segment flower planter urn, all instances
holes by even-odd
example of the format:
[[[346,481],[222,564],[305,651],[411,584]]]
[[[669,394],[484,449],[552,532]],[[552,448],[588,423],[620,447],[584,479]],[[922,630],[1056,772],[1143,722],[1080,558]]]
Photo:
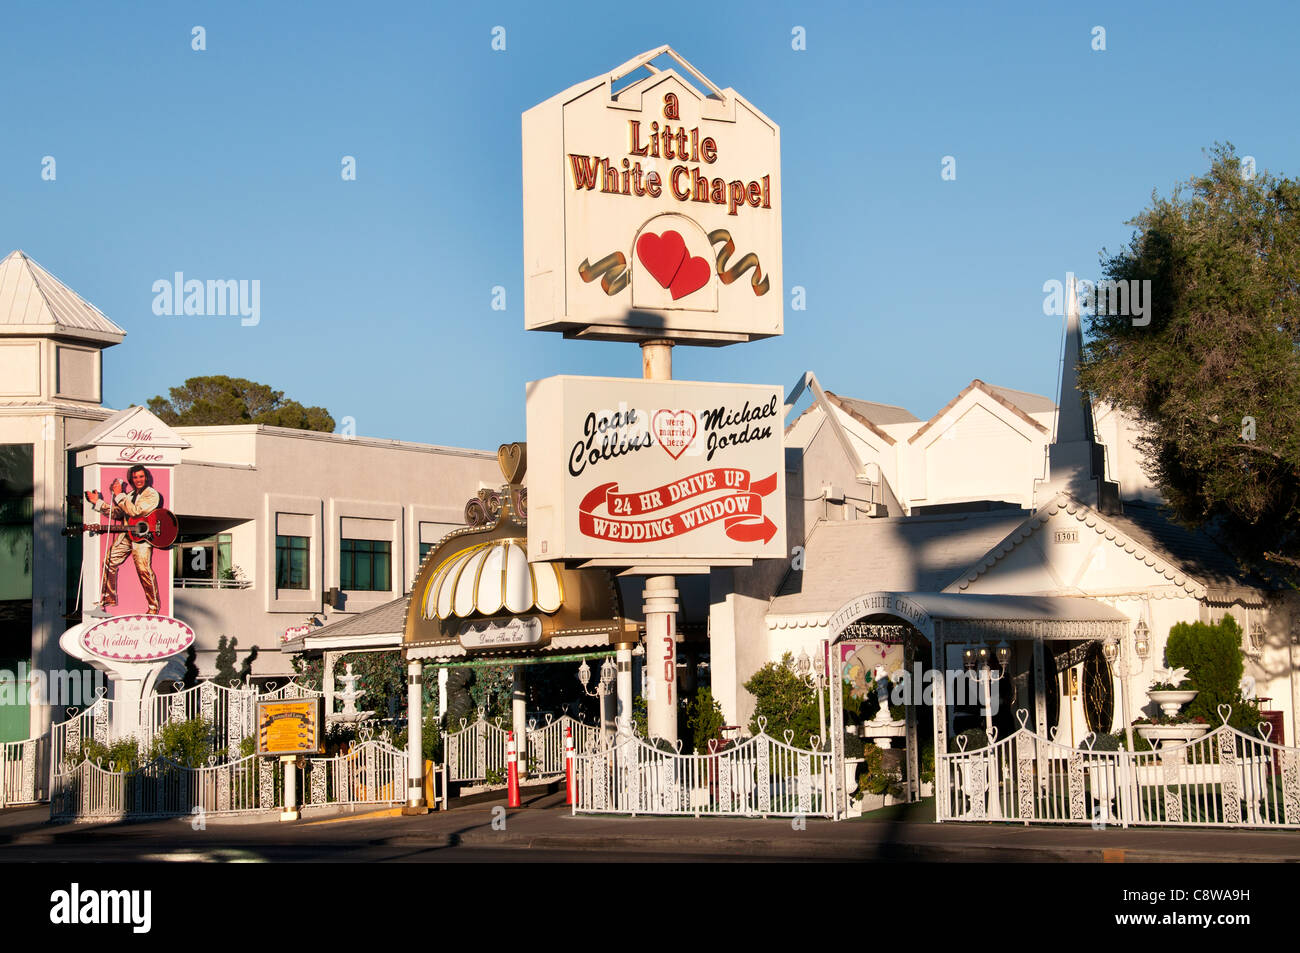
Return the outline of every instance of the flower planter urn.
[[[1195,698],[1199,691],[1195,690],[1166,690],[1162,691],[1148,691],[1148,697],[1159,705],[1163,713],[1170,718],[1177,715],[1183,706]]]
[[[1186,743],[1204,735],[1210,729],[1207,724],[1192,723],[1167,725],[1140,725],[1136,727],[1137,733],[1154,745],[1158,742],[1176,741]]]

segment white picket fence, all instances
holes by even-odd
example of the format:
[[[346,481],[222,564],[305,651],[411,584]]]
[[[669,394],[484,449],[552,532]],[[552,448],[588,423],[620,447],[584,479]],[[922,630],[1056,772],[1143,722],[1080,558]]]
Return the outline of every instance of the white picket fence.
[[[1221,726],[1188,744],[1164,741],[1159,749],[1147,752],[1097,751],[1086,741],[1082,747],[1066,746],[1027,730],[1027,713],[1016,712],[1022,728],[984,748],[945,753],[936,758],[937,820],[942,821],[989,821],[1134,826],[1188,826],[1274,828],[1300,828],[1300,749],[1268,742],[1268,725],[1261,725],[1262,738],[1248,735],[1227,725],[1230,711],[1220,710]]]
[[[637,737],[625,735],[576,759],[577,797],[573,813],[601,813],[669,815],[796,816],[834,817],[834,793],[831,752],[794,747],[790,731],[783,742],[761,732],[735,746],[701,755],[682,754],[678,751],[665,751]]]
[[[45,750],[49,742],[48,738],[40,737],[14,742],[0,743],[0,808],[15,804],[35,803],[46,799],[48,795],[42,783],[42,769],[47,757]]]

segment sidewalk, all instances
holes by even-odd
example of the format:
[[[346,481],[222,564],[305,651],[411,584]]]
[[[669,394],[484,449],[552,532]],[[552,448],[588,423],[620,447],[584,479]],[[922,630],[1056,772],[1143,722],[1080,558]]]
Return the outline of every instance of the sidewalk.
[[[1227,863],[1300,862],[1300,832],[1238,830],[1032,827],[1010,824],[932,823],[932,804],[905,805],[839,823],[811,818],[801,830],[790,819],[573,816],[563,804],[563,794],[537,794],[520,809],[505,809],[503,800],[456,807],[450,811],[411,817],[395,815],[391,809],[313,815],[297,823],[240,823],[229,817],[195,834],[186,818],[133,824],[49,825],[47,808],[29,808],[0,812],[0,845],[25,846],[94,843],[101,847],[175,836],[183,824],[187,843],[193,838],[210,847],[256,848],[277,846],[299,850],[318,844],[322,849],[383,846],[422,849],[457,847],[551,851],[590,852],[592,861],[638,854],[763,859],[812,859],[833,861]]]

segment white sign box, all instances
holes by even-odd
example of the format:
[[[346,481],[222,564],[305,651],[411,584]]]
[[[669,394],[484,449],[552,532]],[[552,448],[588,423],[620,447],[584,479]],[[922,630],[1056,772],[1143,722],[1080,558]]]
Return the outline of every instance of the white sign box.
[[[612,72],[576,85],[524,113],[522,122],[525,286],[525,328],[598,339],[671,338],[687,343],[718,345],[782,334],[783,326],[780,149],[779,127],[731,89],[719,90],[675,54],[667,51],[714,92],[703,93],[673,69],[657,71],[613,94],[615,81],[663,51],[651,51]]]
[[[646,558],[709,559],[780,557],[785,555],[785,495],[781,388],[772,386],[560,376],[529,383],[527,397],[529,560],[628,557],[629,565]]]

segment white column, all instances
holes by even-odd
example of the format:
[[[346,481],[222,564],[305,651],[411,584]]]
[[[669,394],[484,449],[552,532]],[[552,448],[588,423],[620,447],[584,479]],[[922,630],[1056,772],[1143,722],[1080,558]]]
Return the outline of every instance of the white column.
[[[338,652],[324,651],[322,655],[322,688],[324,695],[325,709],[327,724],[330,715],[334,713],[335,685],[334,671],[338,656]]]
[[[438,671],[438,685],[439,689],[438,702],[438,714],[441,719],[446,715],[448,706],[447,691],[449,669],[441,667]]]
[[[422,699],[422,675],[423,663],[416,658],[408,661],[408,785],[407,804],[402,811],[407,814],[426,814],[428,809],[424,793],[424,765],[422,735],[423,720]]]
[[[643,594],[646,625],[646,651],[648,734],[652,737],[664,738],[675,744],[678,738],[677,725],[676,644],[675,622],[678,605],[674,576],[656,576],[647,578]]]
[[[512,718],[512,724],[514,735],[518,745],[519,759],[518,763],[520,777],[526,776],[527,731],[526,714],[525,665],[520,664],[513,667]]]
[[[617,730],[620,734],[629,734],[632,730],[633,687],[632,670],[632,647],[623,643],[616,648],[616,693],[617,703],[616,708]]]
[[[678,608],[675,576],[653,576],[646,579],[645,599],[647,688],[648,734],[652,737],[662,737],[675,744],[677,738],[676,648],[675,617]],[[643,379],[665,381],[672,380],[672,340],[648,340],[641,344],[643,363]]]
[[[296,788],[296,756],[289,755],[280,758],[284,771],[284,808],[280,817],[280,821],[293,821],[299,819],[299,813]]]

